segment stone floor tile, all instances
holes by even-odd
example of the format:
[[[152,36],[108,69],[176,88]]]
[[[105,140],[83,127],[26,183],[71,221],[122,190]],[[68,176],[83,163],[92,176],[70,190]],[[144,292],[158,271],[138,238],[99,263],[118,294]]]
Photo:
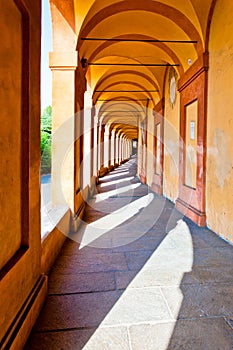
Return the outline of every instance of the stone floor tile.
[[[53,296],[49,296],[41,314],[38,319],[34,329],[37,331],[43,331],[67,329],[73,328],[94,327],[98,327],[117,302],[121,297],[122,293],[121,291],[111,291],[109,292],[103,292],[91,293],[77,294]]]
[[[108,291],[115,290],[116,288],[115,276],[114,272],[100,272],[98,273],[84,273],[82,274],[78,273],[70,275],[61,274],[53,273],[50,275],[49,282],[49,294],[61,294],[78,293],[91,292],[104,291]]]
[[[79,242],[76,241],[69,237],[63,246],[59,255],[59,257],[64,255],[67,256],[80,255],[80,254],[83,250]],[[100,248],[94,247],[90,245],[91,246],[85,246],[85,255],[99,254],[105,254],[112,253],[112,249],[110,248]]]
[[[126,289],[122,295],[106,316],[102,324],[105,325],[127,325],[140,323],[145,322],[151,322],[159,320],[171,320],[172,318],[167,307],[167,305],[161,293],[160,288],[152,287],[150,288]]]
[[[138,270],[134,270],[128,271],[128,270],[126,271],[119,271],[115,272],[115,277],[116,281],[117,289],[126,289],[133,280],[137,275],[139,272]]]
[[[224,264],[226,265],[198,266],[194,265],[192,273],[195,278],[198,282],[199,283],[203,284],[214,283],[229,283],[233,284],[233,267],[232,265]]]
[[[32,338],[29,341],[25,350],[92,350],[130,350],[129,345],[128,339],[127,328],[121,327],[103,327],[105,328],[75,330],[60,332],[52,332],[40,333],[34,334]]]
[[[223,239],[213,232],[207,229],[208,228],[201,228],[203,229],[198,228],[195,224],[195,228],[191,229],[193,234],[198,236],[199,237],[205,242],[207,243],[209,247],[217,248],[218,247],[229,247],[229,243],[228,243]]]
[[[128,268],[124,254],[120,253],[96,254],[91,254],[85,255],[85,248],[82,249],[84,250],[80,250],[80,254],[72,256],[73,257],[67,256],[61,256],[56,262],[52,270],[54,273],[73,274],[76,272],[80,273],[95,272],[103,272],[121,270],[125,270]]]
[[[85,349],[84,347],[95,331],[95,329],[84,329],[82,330],[71,330],[56,332],[32,333],[24,349],[25,350],[78,350]]]
[[[123,207],[124,207],[137,200],[139,198],[137,197],[126,196],[124,197],[122,196],[112,198],[108,198],[104,200],[96,202],[93,201],[92,206],[96,211],[96,215],[94,210],[93,209],[93,213],[89,213],[89,216],[85,215],[83,221],[87,222],[91,222],[96,220],[111,213],[113,213],[117,210],[119,210]]]
[[[130,252],[143,250],[147,250],[152,251],[150,250],[155,250],[163,240],[165,235],[158,235],[154,237],[149,236],[149,237],[145,234],[138,238],[133,239],[129,244],[123,244],[124,242],[124,238],[122,238],[116,237],[113,241],[113,245],[117,246],[115,247],[117,248],[113,248],[113,252]]]
[[[221,247],[217,247],[216,250],[224,259],[224,263],[225,262],[229,264],[233,265],[233,247],[232,245],[228,245],[224,247],[223,246]]]
[[[183,285],[179,287],[161,287],[162,291],[166,299],[170,309],[172,313],[175,318],[195,318],[219,316],[225,316],[227,317],[233,315],[233,284],[219,284],[205,285]]]
[[[154,252],[153,250],[141,250],[137,252],[126,252],[125,255],[127,263],[129,270],[140,270],[148,260]]]
[[[182,269],[176,269],[175,271],[171,269],[170,270],[166,267],[162,266],[154,269],[152,268],[144,269],[144,268],[140,271],[122,271],[116,272],[116,281],[118,289],[133,288],[138,288],[156,286],[176,286],[181,284],[197,284],[199,283],[193,274],[185,274],[184,278],[184,273]]]
[[[206,318],[208,319],[188,320],[179,320],[175,323],[151,324],[131,326],[129,331],[132,350],[232,350],[233,342],[233,333],[226,323],[223,318]]]
[[[194,265],[199,266],[224,266],[225,264],[230,262],[229,259],[226,259],[223,254],[222,254],[214,248],[210,247],[210,248],[199,249],[195,249],[194,254]]]

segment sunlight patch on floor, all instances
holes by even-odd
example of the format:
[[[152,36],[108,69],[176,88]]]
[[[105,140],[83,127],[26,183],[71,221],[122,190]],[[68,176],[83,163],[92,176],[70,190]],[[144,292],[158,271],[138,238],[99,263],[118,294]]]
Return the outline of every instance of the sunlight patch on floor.
[[[79,250],[86,246],[91,244],[93,242],[98,239],[102,236],[115,228],[126,221],[131,218],[138,213],[140,209],[147,207],[152,201],[154,199],[154,195],[151,193],[138,199],[105,216],[104,217],[84,226],[80,231],[79,235],[81,236],[81,240]]]
[[[117,173],[113,173],[110,175],[108,175],[104,176],[104,180],[110,180],[116,177],[123,176],[129,174],[129,171],[124,171]]]
[[[104,182],[99,185],[100,188],[111,186],[117,184],[124,182],[128,182],[134,179],[134,176],[130,176],[132,177],[127,177],[122,179],[114,180],[110,182],[106,182],[106,183]]]
[[[95,198],[95,203],[98,203],[102,201],[107,199],[108,198],[113,196],[117,196],[125,192],[132,191],[132,196],[133,194],[133,190],[139,187],[140,187],[141,184],[139,183],[135,184],[131,184],[127,186],[122,187],[102,193],[96,195]]]
[[[184,274],[192,270],[193,260],[193,247],[192,238],[187,224],[183,221],[179,220],[175,228],[170,231],[133,280],[106,316],[96,331],[89,340],[84,349],[89,346],[103,329],[107,328],[109,333],[115,327],[124,326],[128,328],[133,325],[148,324],[163,324],[165,328],[161,337],[155,337],[160,350],[166,350],[168,346],[174,330],[183,300],[183,294],[179,287],[184,276]],[[165,290],[171,286],[177,286],[177,292],[172,299],[167,301]],[[170,285],[165,274],[171,277]],[[164,274],[158,274],[162,267],[164,270]]]

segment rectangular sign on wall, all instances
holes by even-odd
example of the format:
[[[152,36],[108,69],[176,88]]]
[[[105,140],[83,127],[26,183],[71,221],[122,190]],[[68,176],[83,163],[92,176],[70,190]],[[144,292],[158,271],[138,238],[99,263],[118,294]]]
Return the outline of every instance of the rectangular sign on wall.
[[[190,121],[190,138],[191,140],[195,140],[195,121]]]

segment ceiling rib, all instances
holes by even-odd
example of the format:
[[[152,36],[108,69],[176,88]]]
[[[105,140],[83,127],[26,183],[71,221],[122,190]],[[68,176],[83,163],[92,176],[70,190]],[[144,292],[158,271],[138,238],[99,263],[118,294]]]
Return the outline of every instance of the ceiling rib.
[[[114,93],[129,92],[140,92],[138,93],[145,92],[159,92],[159,90],[96,90],[93,92],[109,92]]]
[[[99,112],[102,113],[107,113],[105,112],[111,113],[109,112],[113,113],[116,112],[129,113],[127,112],[134,113],[145,113],[145,111],[140,111],[126,110],[107,110]]]
[[[143,67],[141,66],[150,67],[161,67],[176,66],[180,66],[180,64],[172,64],[166,63],[162,64],[158,63],[102,63],[88,62],[88,65],[91,66],[128,66]]]
[[[170,40],[164,39],[166,40],[154,39],[139,39],[121,38],[105,38],[87,37],[82,37],[81,40],[84,41],[103,41],[122,42],[136,42],[161,43],[175,43],[192,44],[196,44],[197,42],[197,40]]]
[[[131,100],[130,98],[128,99],[116,99],[118,100],[114,99],[97,99],[97,101],[104,102],[132,102],[132,104],[134,100]],[[149,100],[145,98],[143,99],[138,99],[135,101],[145,101]],[[151,100],[153,99],[148,99]]]

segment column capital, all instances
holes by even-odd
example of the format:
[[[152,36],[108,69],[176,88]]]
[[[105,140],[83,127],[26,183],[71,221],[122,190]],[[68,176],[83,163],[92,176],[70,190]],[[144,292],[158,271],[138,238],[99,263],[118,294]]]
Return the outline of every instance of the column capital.
[[[49,66],[51,70],[68,70],[68,71],[72,70],[76,70],[76,69],[78,66],[78,52],[76,51],[72,51],[74,52],[50,52],[49,55]]]

